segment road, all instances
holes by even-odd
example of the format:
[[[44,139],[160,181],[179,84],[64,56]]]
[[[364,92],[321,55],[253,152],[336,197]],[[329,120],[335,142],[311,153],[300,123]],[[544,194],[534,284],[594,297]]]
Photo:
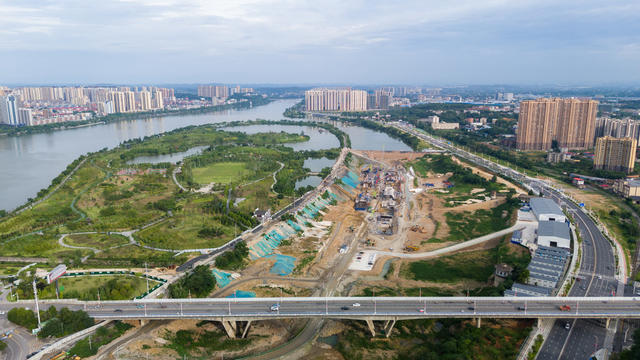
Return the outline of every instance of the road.
[[[383,251],[376,250],[374,252],[380,256],[389,256],[403,258],[416,259],[429,258],[438,256],[477,245],[482,243],[511,233],[517,230],[521,230],[526,226],[524,222],[517,222],[516,224],[508,228],[489,234],[482,236],[450,246],[432,251],[410,253]]]
[[[1,354],[0,357],[8,360],[21,359],[25,359],[27,355],[39,348],[42,344],[35,336],[31,335],[29,331],[9,322],[6,318],[0,318],[0,330],[4,333],[8,331],[12,331],[11,336],[2,340],[7,344],[7,348],[4,351],[4,358]]]
[[[566,200],[556,191],[547,189],[545,195],[564,205],[571,215],[582,239],[582,256],[579,274],[583,279],[575,284],[569,294],[571,296],[609,296],[614,294],[618,287],[618,282],[615,277],[615,260],[612,246],[599,230],[591,218],[572,202]],[[590,320],[557,320],[554,325],[538,355],[539,360],[564,359],[586,359],[598,349],[604,346],[607,335],[607,330],[602,322]],[[570,325],[569,331],[565,328],[567,321]]]
[[[402,319],[433,318],[583,318],[603,319],[608,318],[640,318],[640,297],[472,297],[320,297],[224,298],[186,299],[146,299],[134,301],[94,301],[48,300],[39,302],[41,310],[49,306],[66,307],[73,310],[84,310],[91,316],[97,319],[182,319],[186,318],[232,320],[250,319],[259,320],[286,318],[340,318],[349,319],[398,317]],[[5,310],[18,306],[33,305],[33,301],[22,301],[18,303],[0,303],[0,309]],[[569,310],[563,311],[560,306],[569,305]],[[279,305],[279,309],[271,310],[272,305]]]
[[[580,274],[584,279],[576,284],[570,292],[570,296],[604,296],[613,295],[615,290],[620,296],[624,285],[616,280],[616,265],[613,246],[602,234],[593,220],[563,194],[557,191],[539,179],[531,178],[505,166],[500,165],[454,146],[448,141],[437,138],[417,130],[409,125],[395,124],[395,128],[412,134],[434,145],[450,151],[454,154],[504,176],[515,180],[525,186],[564,205],[568,211],[574,215],[575,224],[583,240]],[[538,355],[537,359],[586,359],[598,348],[611,346],[615,330],[609,331],[598,322],[583,320],[570,320],[570,330],[565,329],[567,320],[558,320],[554,324],[552,329]],[[621,279],[626,279],[626,269],[624,263],[619,266]],[[611,327],[615,329],[616,323]]]

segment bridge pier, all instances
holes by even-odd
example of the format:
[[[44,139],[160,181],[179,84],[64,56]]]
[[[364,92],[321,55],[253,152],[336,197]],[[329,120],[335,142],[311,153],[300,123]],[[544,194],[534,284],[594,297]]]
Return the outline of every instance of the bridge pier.
[[[140,327],[145,326],[147,324],[147,320],[145,319],[140,319]]]
[[[393,329],[396,322],[396,319],[392,319],[394,320],[388,320],[385,324],[384,330],[387,338],[389,337]]]
[[[236,338],[236,323],[237,322],[233,321],[222,320],[221,322],[223,327],[229,338],[234,339]]]
[[[610,323],[611,319],[612,318],[606,318],[605,328],[609,328]]]
[[[247,321],[247,323],[242,334],[241,338],[246,338],[246,336],[250,327],[251,323],[251,321]]]
[[[481,326],[481,318],[477,317],[479,318],[476,318],[476,324],[477,328],[480,328]]]
[[[542,328],[543,319],[541,318],[537,318],[537,328],[540,329]]]
[[[372,337],[375,337],[375,329],[373,321],[374,320],[368,319],[366,320],[365,320],[371,333]]]

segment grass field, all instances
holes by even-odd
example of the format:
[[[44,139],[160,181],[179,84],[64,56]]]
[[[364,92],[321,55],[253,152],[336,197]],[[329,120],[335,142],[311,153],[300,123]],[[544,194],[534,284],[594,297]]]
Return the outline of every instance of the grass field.
[[[60,187],[58,191],[51,196],[48,200],[36,206],[17,215],[8,218],[0,222],[0,236],[13,234],[18,235],[37,230],[53,227],[79,218],[80,215],[72,210],[71,205],[74,198],[104,176],[104,173],[99,169],[89,164],[85,164],[71,177],[69,181]]]
[[[474,280],[479,282],[483,282],[487,281],[494,271],[494,265],[489,251],[476,251],[472,252],[452,255],[436,259],[412,262],[405,266],[401,271],[402,275],[407,278],[418,280],[440,283],[453,283],[465,280]]]
[[[0,275],[12,275],[16,274],[19,269],[29,264],[25,262],[1,262],[0,265]]]
[[[198,168],[193,168],[192,171],[193,177],[195,182],[201,184],[207,184],[212,182],[217,183],[227,183],[238,182],[245,176],[252,173],[246,168],[246,164],[243,162],[219,162]]]
[[[449,228],[449,233],[447,237],[442,239],[438,238],[430,238],[427,242],[432,243],[437,242],[452,241],[456,242],[470,240],[476,237],[485,235],[507,228],[513,224],[516,209],[519,207],[519,201],[512,199],[496,207],[489,210],[485,209],[481,209],[474,212],[462,211],[464,212],[449,212],[445,213],[446,221]]]
[[[187,255],[174,256],[175,253],[150,250],[134,245],[126,245],[118,248],[103,251],[96,254],[87,260],[88,266],[119,267],[143,267],[145,262],[150,266],[164,266],[181,264],[187,260]]]
[[[15,240],[5,242],[0,245],[0,253],[4,256],[29,257],[43,257],[54,258],[82,256],[92,253],[91,251],[65,248],[58,244],[58,237],[52,234],[46,234],[42,235],[32,234],[20,238]]]
[[[133,235],[146,245],[158,248],[171,249],[182,249],[211,248],[220,246],[234,238],[234,228],[220,225],[218,226],[224,231],[223,235],[212,238],[206,237],[199,237],[198,232],[206,226],[210,226],[218,223],[213,215],[202,214],[192,209],[185,209],[182,213],[175,215],[167,220],[139,232]],[[238,228],[238,234],[245,230],[241,228]]]
[[[82,195],[78,202],[78,207],[87,213],[92,222],[88,229],[97,229],[102,231],[113,230],[125,230],[135,228],[150,222],[164,215],[164,212],[152,207],[153,203],[171,197],[173,192],[177,188],[170,178],[159,174],[149,175],[121,176],[112,176]]]
[[[116,246],[126,244],[130,241],[125,237],[120,235],[114,234],[109,235],[105,234],[79,234],[77,235],[70,235],[65,237],[64,241],[66,244],[74,246],[89,247],[101,250]]]
[[[99,291],[101,300],[125,300],[133,298],[142,294],[147,290],[146,285],[146,279],[141,277],[125,275],[102,275],[98,276],[89,276],[67,277],[60,278],[59,282],[61,297],[67,299],[76,298],[82,300],[97,300]],[[55,286],[52,284],[47,286],[39,292],[38,296],[42,299],[56,299]],[[29,295],[29,291],[25,294],[20,294],[21,299],[33,298],[33,294]],[[154,287],[158,282],[149,279],[149,288]]]

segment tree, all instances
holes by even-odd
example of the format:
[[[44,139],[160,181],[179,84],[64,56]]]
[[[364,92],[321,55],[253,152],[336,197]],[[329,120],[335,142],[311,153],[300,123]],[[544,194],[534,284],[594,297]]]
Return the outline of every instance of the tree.
[[[8,312],[7,317],[8,315],[8,320],[16,324],[24,327],[31,330],[37,327],[37,319],[35,314],[33,311],[23,308],[13,308]]]
[[[195,268],[193,272],[183,277],[178,281],[169,286],[169,293],[172,298],[186,298],[190,294],[196,297],[206,297],[216,285],[216,280],[208,266],[204,265],[200,265]]]
[[[634,333],[633,332],[633,337],[634,343],[631,348],[623,351],[618,354],[614,354],[611,359],[614,360],[640,360],[640,329],[636,329]]]

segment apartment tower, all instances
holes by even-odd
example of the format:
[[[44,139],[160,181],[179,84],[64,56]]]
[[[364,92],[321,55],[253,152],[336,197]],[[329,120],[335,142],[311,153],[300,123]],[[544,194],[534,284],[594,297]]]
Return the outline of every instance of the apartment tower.
[[[628,173],[632,172],[634,168],[636,155],[637,140],[629,137],[623,138],[616,138],[608,136],[597,138],[595,149],[594,169],[616,171]]]
[[[573,149],[587,149],[592,147],[595,134],[595,122],[598,102],[594,100],[579,99],[542,98],[535,100],[528,100],[520,102],[520,110],[517,133],[517,140],[516,147],[520,150],[549,150],[552,146],[552,141],[556,140],[559,147]]]
[[[328,88],[315,88],[305,92],[305,106],[307,111],[341,111],[345,112],[354,111],[367,111],[367,92],[363,90],[354,90],[347,88],[332,89]]]

